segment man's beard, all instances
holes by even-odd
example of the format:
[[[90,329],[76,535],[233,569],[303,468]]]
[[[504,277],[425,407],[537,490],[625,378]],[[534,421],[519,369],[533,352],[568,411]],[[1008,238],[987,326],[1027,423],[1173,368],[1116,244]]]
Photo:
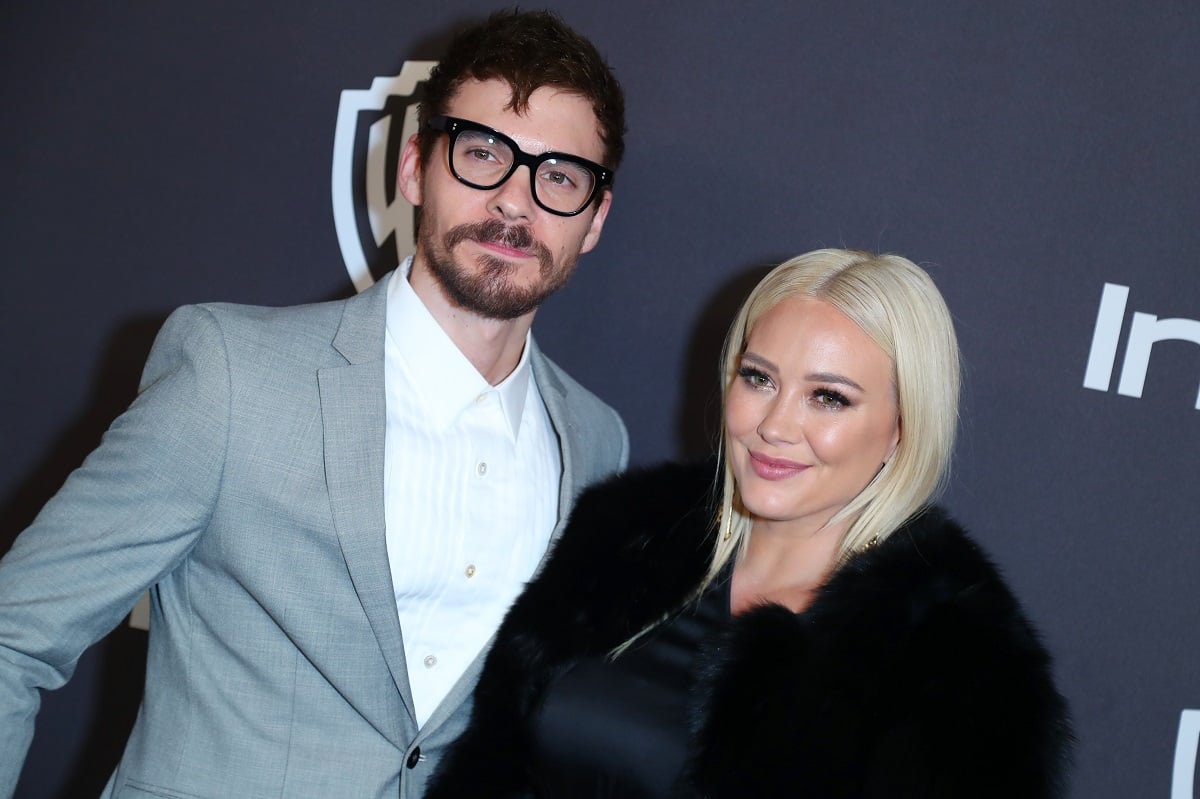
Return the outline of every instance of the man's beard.
[[[459,225],[446,233],[439,249],[430,224],[422,225],[419,236],[429,269],[455,305],[483,317],[499,320],[512,320],[535,310],[546,298],[566,284],[574,268],[575,257],[557,266],[549,249],[534,238],[527,227],[507,225],[499,219],[490,219],[483,222]],[[490,242],[532,253],[539,263],[540,281],[526,287],[513,285],[509,276],[519,268],[496,256],[482,255],[477,257],[478,271],[474,272],[461,268],[452,255],[454,247],[465,241]]]

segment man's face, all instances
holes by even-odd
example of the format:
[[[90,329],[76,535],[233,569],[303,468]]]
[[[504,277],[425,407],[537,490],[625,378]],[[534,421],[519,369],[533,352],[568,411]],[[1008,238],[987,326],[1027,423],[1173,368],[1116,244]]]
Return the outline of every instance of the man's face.
[[[522,166],[505,182],[492,190],[479,190],[460,183],[450,171],[447,158],[448,137],[441,136],[426,164],[421,164],[415,137],[408,142],[401,160],[400,187],[406,199],[423,209],[413,269],[428,269],[454,305],[485,318],[507,320],[533,313],[543,300],[567,282],[579,255],[592,249],[598,241],[611,199],[610,193],[574,217],[557,216],[539,207],[531,194],[529,168]],[[465,82],[450,102],[445,114],[484,125],[512,137],[523,151],[534,155],[551,150],[602,162],[605,153],[595,117],[586,99],[543,86],[532,94],[526,114],[504,109],[512,97],[509,85],[501,80]]]

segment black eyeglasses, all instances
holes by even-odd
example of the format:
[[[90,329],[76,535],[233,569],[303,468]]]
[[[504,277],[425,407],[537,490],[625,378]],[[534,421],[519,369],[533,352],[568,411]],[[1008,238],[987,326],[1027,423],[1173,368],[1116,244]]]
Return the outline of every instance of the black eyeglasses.
[[[605,167],[575,155],[553,152],[531,155],[521,150],[511,138],[488,127],[463,119],[441,115],[428,121],[429,128],[447,133],[449,137],[449,164],[451,171],[460,182],[479,190],[491,190],[501,185],[521,166],[529,167],[532,196],[539,206],[550,213],[562,216],[573,216],[582,212],[601,190],[612,184],[613,172]]]

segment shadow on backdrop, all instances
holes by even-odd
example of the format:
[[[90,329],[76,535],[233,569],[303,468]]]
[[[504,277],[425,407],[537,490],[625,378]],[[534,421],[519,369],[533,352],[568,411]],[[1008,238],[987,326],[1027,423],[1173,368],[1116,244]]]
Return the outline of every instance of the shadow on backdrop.
[[[684,383],[677,420],[677,430],[682,452],[686,460],[704,459],[714,454],[722,424],[721,411],[720,358],[726,334],[741,304],[757,284],[776,265],[786,259],[761,262],[738,271],[736,275],[721,286],[704,307],[690,337],[686,359]]]

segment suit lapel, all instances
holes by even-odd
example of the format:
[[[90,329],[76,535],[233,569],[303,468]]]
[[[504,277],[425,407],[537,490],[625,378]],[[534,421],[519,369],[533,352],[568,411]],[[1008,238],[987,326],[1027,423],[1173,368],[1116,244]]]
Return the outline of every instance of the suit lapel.
[[[559,441],[562,470],[557,521],[551,540],[556,540],[566,523],[567,512],[573,503],[577,490],[579,479],[577,460],[581,451],[581,435],[568,402],[566,389],[537,347],[533,344],[531,362],[535,379],[552,425]]]
[[[408,715],[408,722],[415,726],[412,701],[386,546],[383,484],[385,425],[386,418],[383,364],[383,340],[388,276],[373,288],[347,301],[346,309],[333,345],[348,361],[347,365],[322,369],[318,375],[321,396],[326,476],[334,524],[350,576]],[[406,737],[397,717],[387,724],[396,741]]]

